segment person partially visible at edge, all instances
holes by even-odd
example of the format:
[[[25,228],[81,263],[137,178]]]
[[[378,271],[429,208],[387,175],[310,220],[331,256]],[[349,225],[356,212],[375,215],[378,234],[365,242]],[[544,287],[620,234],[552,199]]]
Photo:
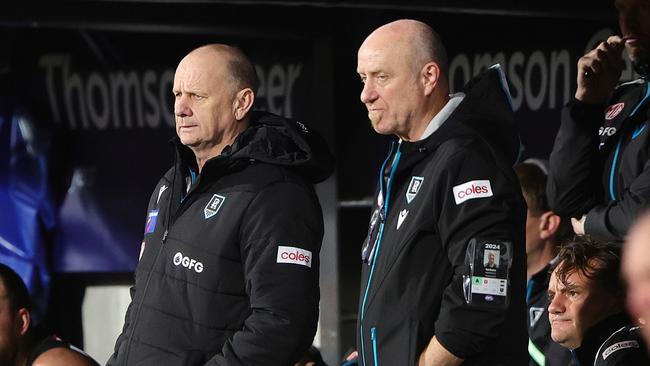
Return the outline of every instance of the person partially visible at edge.
[[[469,82],[462,93],[449,95],[447,55],[439,36],[425,23],[406,19],[383,25],[369,35],[359,49],[357,70],[363,85],[360,97],[375,132],[398,137],[380,172],[377,192],[369,229],[362,251],[362,274],[357,339],[360,365],[523,365],[528,363],[525,301],[525,260],[524,253],[525,203],[512,167],[518,156],[519,140],[503,74],[497,65]],[[499,250],[499,271],[489,271],[483,266],[486,250]]]
[[[647,211],[639,217],[631,229],[628,237],[623,247],[622,274],[627,286],[627,297],[626,302],[627,308],[633,319],[644,325],[640,330],[647,347],[650,348],[650,239],[650,211]]]
[[[587,236],[578,236],[561,247],[556,265],[551,267],[552,273],[548,288],[549,304],[548,308],[552,339],[563,347],[570,350],[576,365],[612,366],[633,365],[650,365],[647,350],[640,338],[639,329],[630,319],[624,309],[625,299],[625,290],[620,277],[620,245],[604,242],[598,242]]]
[[[587,234],[597,239],[622,242],[631,224],[644,208],[650,207],[650,132],[647,127],[650,122],[650,90],[648,86],[650,65],[650,0],[614,0],[618,11],[621,36],[612,36],[578,60],[576,97],[566,105],[562,112],[561,123],[550,157],[550,171],[547,189],[551,210],[564,217],[572,217],[572,225],[576,234]],[[634,81],[618,84],[624,63],[621,56],[625,49],[640,77]]]
[[[567,366],[572,358],[570,352],[551,340],[551,330],[548,318],[548,298],[547,293],[550,273],[549,268],[555,260],[559,243],[565,238],[570,230],[570,225],[566,219],[561,218],[549,209],[545,191],[548,168],[548,162],[540,159],[528,159],[514,167],[527,205],[526,236],[527,271],[527,284],[526,301],[527,305],[530,366]]]
[[[53,335],[42,335],[44,330],[33,328],[31,315],[32,307],[27,288],[17,273],[4,264],[0,264],[0,365],[5,366],[97,366],[98,364],[87,354]]]
[[[174,141],[177,153],[176,163],[157,184],[151,196],[140,259],[136,271],[131,303],[127,311],[124,327],[108,365],[292,365],[302,357],[311,345],[316,330],[319,300],[319,254],[323,233],[322,212],[312,184],[325,180],[332,172],[333,162],[325,141],[304,124],[268,113],[251,111],[258,83],[252,63],[239,49],[226,45],[212,44],[195,49],[181,60],[176,70],[173,87],[177,137]]]

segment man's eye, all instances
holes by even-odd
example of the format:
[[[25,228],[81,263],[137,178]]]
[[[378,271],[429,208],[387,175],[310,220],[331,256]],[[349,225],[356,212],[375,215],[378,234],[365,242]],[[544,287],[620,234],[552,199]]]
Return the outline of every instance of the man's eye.
[[[366,77],[360,77],[360,82],[363,84],[367,83],[366,82]]]
[[[192,98],[196,100],[200,100],[205,99],[205,97],[201,95],[198,95],[194,94],[193,93]]]
[[[388,79],[388,76],[384,74],[381,74],[377,76],[377,79],[380,81],[384,81]]]

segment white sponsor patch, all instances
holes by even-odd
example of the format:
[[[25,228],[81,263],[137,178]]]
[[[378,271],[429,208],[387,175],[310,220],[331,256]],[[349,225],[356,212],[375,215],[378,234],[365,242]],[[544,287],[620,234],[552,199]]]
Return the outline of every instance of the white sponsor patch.
[[[470,199],[490,197],[493,196],[491,185],[489,180],[474,180],[453,187],[452,191],[453,191],[454,198],[457,205]]]
[[[409,210],[403,209],[399,214],[397,224],[397,229],[398,231],[404,221],[409,212],[407,211]]]
[[[286,246],[278,246],[277,259],[277,263],[288,263],[302,265],[311,268],[312,262],[312,252],[310,251],[299,248]]]
[[[176,266],[183,266],[189,270],[193,270],[197,273],[201,273],[204,268],[202,262],[196,260],[183,255],[181,252],[177,252],[173,258],[173,264]]]
[[[631,341],[624,341],[616,343],[613,345],[609,347],[604,350],[602,355],[604,360],[612,354],[616,352],[617,351],[628,348],[639,348],[639,346],[638,342],[634,340],[629,340]]]

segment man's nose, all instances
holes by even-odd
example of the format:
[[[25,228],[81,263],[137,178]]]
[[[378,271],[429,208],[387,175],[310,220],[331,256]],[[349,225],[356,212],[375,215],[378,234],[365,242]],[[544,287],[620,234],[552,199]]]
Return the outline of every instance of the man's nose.
[[[363,88],[360,95],[360,99],[364,104],[373,102],[373,101],[377,99],[377,95],[378,96],[373,84],[372,84],[371,80],[367,80],[363,85]]]
[[[554,296],[553,297],[549,303],[548,310],[549,314],[555,314],[562,313],[564,310],[564,306],[562,300],[562,296],[558,294]]]
[[[188,102],[189,98],[183,95],[176,97],[174,105],[174,112],[177,117],[187,117],[192,115],[192,111]]]

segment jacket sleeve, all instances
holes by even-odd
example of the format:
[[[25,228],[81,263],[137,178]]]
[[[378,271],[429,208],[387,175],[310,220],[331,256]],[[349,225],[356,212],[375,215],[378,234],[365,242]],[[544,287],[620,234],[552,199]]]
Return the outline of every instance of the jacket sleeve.
[[[603,106],[585,104],[573,99],[562,111],[561,122],[549,160],[550,168],[547,183],[547,195],[550,207],[554,212],[563,217],[580,217],[594,207],[602,193],[601,177],[603,169],[603,162],[598,149],[599,142],[598,128],[601,124],[603,119],[602,114]]]
[[[585,233],[602,240],[620,241],[624,240],[630,226],[643,210],[648,207],[650,200],[650,160],[645,162],[642,173],[636,177],[628,189],[624,191],[618,200],[603,204],[595,205],[587,214],[585,225]]]
[[[313,190],[301,185],[290,183],[277,183],[261,191],[253,200],[246,211],[240,231],[242,256],[246,282],[246,291],[250,299],[251,314],[244,321],[243,328],[226,341],[220,354],[209,360],[207,365],[292,365],[303,355],[312,343],[318,319],[319,289],[318,285],[319,267],[319,252],[323,234],[323,223],[321,210]]]
[[[526,338],[524,293],[525,273],[524,244],[525,206],[516,177],[509,167],[501,168],[484,153],[462,149],[445,161],[446,168],[438,178],[434,210],[440,214],[435,214],[442,243],[454,271],[453,278],[443,293],[440,312],[435,325],[435,336],[442,346],[458,357],[466,359],[495,346],[494,341],[502,332],[512,333],[512,339],[524,339],[519,344],[511,343],[511,347],[521,347],[524,351]],[[507,291],[510,303],[506,305],[487,305],[475,303],[466,304],[463,289],[463,274],[469,274],[469,267],[465,260],[468,244],[471,238],[492,239],[511,243],[513,256],[512,264],[509,270],[509,285]],[[491,196],[470,199],[457,203],[453,188],[476,180],[489,181]],[[513,329],[513,324],[521,326]]]

